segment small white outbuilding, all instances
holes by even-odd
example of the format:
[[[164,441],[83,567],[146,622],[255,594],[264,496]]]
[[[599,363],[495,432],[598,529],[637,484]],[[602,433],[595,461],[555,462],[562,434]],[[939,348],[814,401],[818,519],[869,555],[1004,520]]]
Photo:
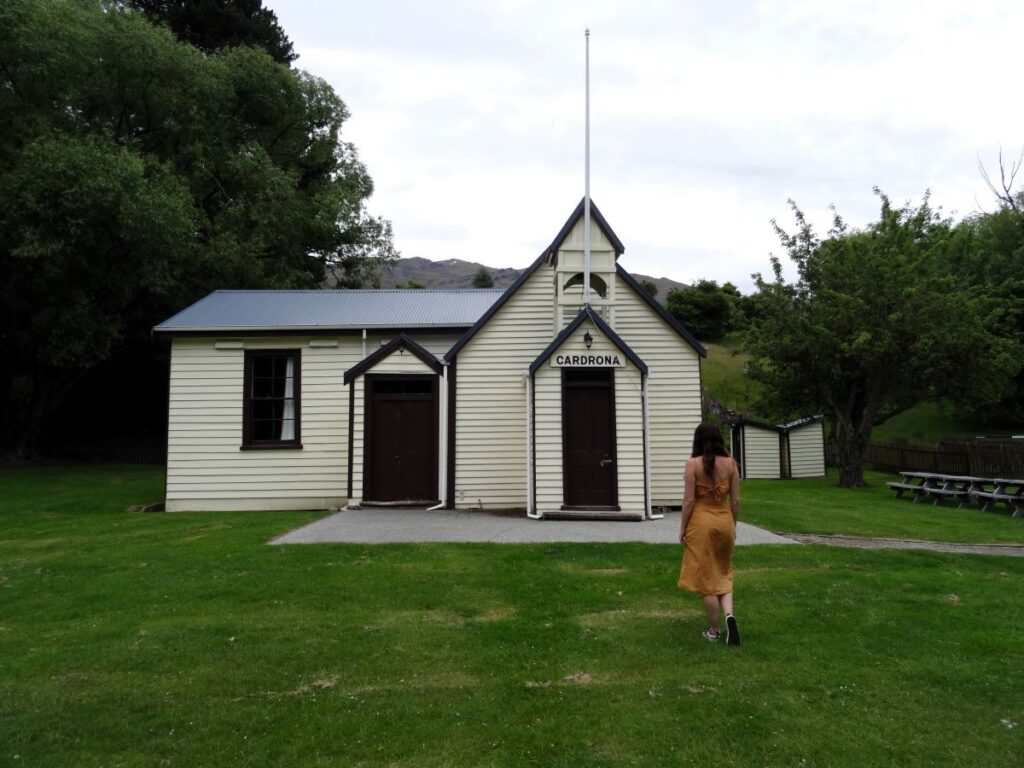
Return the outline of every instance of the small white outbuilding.
[[[730,449],[740,466],[743,479],[767,479],[820,477],[825,476],[824,419],[821,415],[799,419],[785,424],[772,425],[743,418],[730,423]]]
[[[701,344],[617,263],[625,248],[595,205],[591,203],[590,301],[584,301],[584,204],[582,200],[551,243],[508,290],[429,291],[425,290],[217,291],[157,326],[154,333],[171,341],[166,509],[312,509],[374,504],[439,505],[457,509],[520,510],[532,517],[566,516],[648,518],[660,507],[679,505],[683,491],[683,468],[701,412]]]

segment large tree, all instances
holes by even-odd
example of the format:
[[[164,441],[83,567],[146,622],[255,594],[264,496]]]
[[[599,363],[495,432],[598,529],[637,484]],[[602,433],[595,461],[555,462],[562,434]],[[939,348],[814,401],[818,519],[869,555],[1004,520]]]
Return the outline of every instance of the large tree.
[[[700,279],[690,288],[673,290],[668,294],[666,305],[669,312],[702,341],[718,341],[727,333],[731,325],[736,288],[727,282],[728,289],[720,287],[715,280]]]
[[[999,320],[993,331],[1010,342],[1024,343],[1024,193],[1000,197],[1000,209],[990,213],[972,215],[956,226],[960,245],[950,252],[950,268],[961,279],[979,285],[994,299],[999,310]],[[978,422],[997,428],[1020,424],[1024,418],[1024,358],[1021,366],[998,402],[969,402],[964,404]]]
[[[863,486],[863,465],[873,424],[881,411],[897,412],[928,396],[947,396],[961,402],[996,402],[1018,366],[1019,344],[993,332],[1002,311],[987,291],[949,270],[949,252],[963,245],[951,223],[931,209],[927,196],[919,206],[894,207],[885,195],[876,190],[882,204],[879,220],[862,230],[850,230],[837,214],[825,240],[818,237],[797,206],[791,202],[797,224],[793,235],[772,222],[797,272],[796,280],[786,281],[779,258],[772,256],[773,280],[754,275],[760,294],[760,312],[748,333],[747,348],[752,353],[751,374],[767,392],[765,406],[779,418],[824,411],[837,425],[835,445],[841,487]]]
[[[116,3],[97,0],[7,0],[0,5],[0,289],[0,358],[5,366],[0,389],[0,450],[31,454],[38,432],[69,387],[87,370],[127,343],[147,336],[151,325],[215,288],[317,287],[331,268],[344,286],[360,284],[382,259],[394,257],[389,222],[368,216],[364,205],[373,185],[353,146],[340,138],[348,113],[343,103],[325,81],[277,63],[261,49],[240,46],[207,55]]]
[[[297,58],[291,42],[280,26],[275,13],[268,8],[264,8],[262,0],[121,0],[120,4],[138,9],[153,21],[166,25],[178,39],[187,42],[208,53],[230,47],[243,45],[261,47],[278,63],[289,64]]]

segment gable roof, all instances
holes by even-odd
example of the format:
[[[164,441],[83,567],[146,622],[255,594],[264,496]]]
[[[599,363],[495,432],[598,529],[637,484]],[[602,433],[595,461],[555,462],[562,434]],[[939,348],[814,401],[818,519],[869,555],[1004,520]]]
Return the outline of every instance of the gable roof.
[[[544,252],[545,256],[550,257],[554,256],[577,223],[583,218],[586,197],[583,197],[552,242]],[[617,256],[624,254],[624,246],[612,229],[591,198],[590,205],[590,212],[591,218],[598,226],[601,231],[610,242]]]
[[[579,327],[587,318],[639,369],[646,375],[648,371],[648,367],[640,357],[624,342],[600,316],[589,307],[584,307],[569,325],[565,327],[539,356],[529,365],[529,373],[533,374]]]
[[[707,350],[686,328],[646,291],[642,287],[622,266],[616,264],[617,273],[635,293],[679,335],[693,347],[701,357],[707,357]]]
[[[352,330],[382,328],[469,328],[480,318],[502,293],[499,289],[433,290],[320,289],[316,290],[221,290],[213,292],[155,327],[154,333],[170,335],[207,332],[228,333],[253,333],[288,330]]]
[[[815,423],[823,423],[826,418],[822,415],[813,415],[815,416],[804,417],[785,423],[778,425],[780,429],[786,432],[789,432],[795,429]]]
[[[732,426],[753,426],[753,427],[776,432],[780,434],[787,434],[797,428],[811,424],[824,422],[824,416],[819,415],[801,418],[787,423],[773,425],[761,422],[742,416],[725,422]]]
[[[343,383],[346,385],[373,367],[378,363],[400,349],[407,349],[415,356],[423,362],[437,374],[441,373],[443,366],[432,354],[405,333],[401,333],[389,342],[345,372],[343,376]]]
[[[444,356],[450,362],[468,342],[533,274],[549,258],[550,248],[538,257],[481,317],[464,333]],[[616,272],[634,292],[702,357],[707,357],[707,351],[700,342],[639,284],[621,265],[616,264]]]
[[[784,431],[780,426],[769,424],[742,416],[725,422],[731,426],[748,426],[775,432],[782,434]]]

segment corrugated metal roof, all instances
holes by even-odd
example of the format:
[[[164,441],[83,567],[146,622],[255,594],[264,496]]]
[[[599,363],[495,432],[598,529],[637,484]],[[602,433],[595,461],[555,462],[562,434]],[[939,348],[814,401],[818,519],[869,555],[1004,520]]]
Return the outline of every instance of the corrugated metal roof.
[[[214,292],[155,327],[155,332],[168,333],[203,331],[232,332],[278,330],[444,327],[465,328],[471,327],[504,292],[499,289],[438,290],[369,290],[324,289],[320,290],[223,290]]]

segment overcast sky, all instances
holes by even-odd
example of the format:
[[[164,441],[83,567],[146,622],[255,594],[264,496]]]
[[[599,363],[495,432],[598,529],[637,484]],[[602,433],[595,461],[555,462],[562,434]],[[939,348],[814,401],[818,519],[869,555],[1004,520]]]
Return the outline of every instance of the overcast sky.
[[[958,218],[994,206],[976,165],[996,166],[999,147],[1015,159],[1024,145],[1024,99],[1020,98],[1024,3],[993,0],[851,2],[776,0],[761,2],[578,2],[511,0],[502,2],[267,0],[294,44],[300,67],[329,81],[352,112],[343,135],[356,146],[376,185],[369,211],[391,220],[402,256],[467,259],[496,267],[528,265],[553,238],[584,190],[584,27],[591,27],[591,196],[625,245],[622,265],[633,272],[689,282],[704,277],[752,290],[751,272],[770,272],[768,254],[781,252],[769,220],[792,224],[786,200],[792,197],[824,233],[832,202],[851,225],[861,226],[876,218],[878,206],[871,187],[878,185],[896,201],[917,200],[930,188],[933,202]]]

